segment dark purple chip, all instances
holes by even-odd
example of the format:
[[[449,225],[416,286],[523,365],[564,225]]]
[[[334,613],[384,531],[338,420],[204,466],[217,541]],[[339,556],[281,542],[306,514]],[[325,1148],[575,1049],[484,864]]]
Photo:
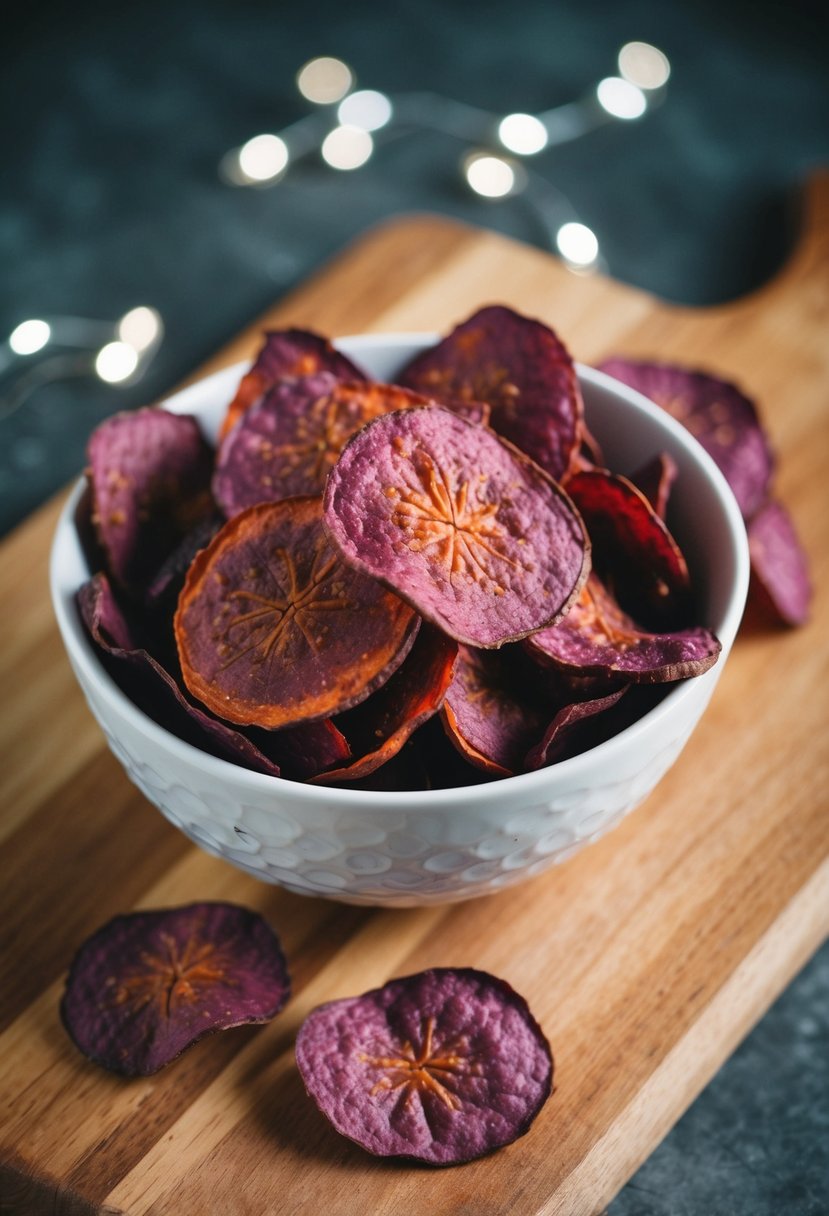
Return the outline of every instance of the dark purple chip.
[[[669,453],[663,452],[653,458],[631,475],[630,480],[645,496],[661,519],[666,520],[670,493],[677,476],[678,470],[676,463]]]
[[[675,629],[687,624],[691,614],[690,580],[686,562],[675,540],[644,495],[628,479],[605,470],[588,470],[575,473],[567,482],[567,490],[581,514],[591,540],[593,565],[600,576],[612,586],[619,603],[639,621],[655,629]]]
[[[350,440],[328,479],[325,496],[325,525],[348,565],[385,583],[456,640],[479,647],[496,647],[543,627],[565,612],[587,574],[589,550],[581,519],[562,489],[527,457],[486,428],[474,425],[445,409],[432,407],[404,411],[376,419]]]
[[[216,512],[211,512],[186,534],[164,562],[151,581],[144,596],[145,606],[155,615],[172,617],[189,567],[198,552],[208,545],[223,523],[223,517]]]
[[[525,644],[530,654],[539,661],[549,661],[558,668],[568,669],[581,675],[598,674],[615,679],[621,677],[635,683],[655,683],[670,682],[703,673],[716,662],[721,646],[715,635],[701,626],[674,632],[652,633],[641,630],[619,606],[595,574],[591,574],[577,602],[563,620],[553,627],[534,634]]]
[[[105,575],[99,574],[79,589],[77,597],[81,618],[93,642],[99,649],[102,661],[114,680],[126,695],[157,724],[188,743],[221,758],[272,776],[279,776],[281,770],[268,737],[263,737],[261,748],[240,732],[191,704],[168,671],[141,644],[137,632],[116,599]]]
[[[760,423],[754,403],[733,384],[710,374],[680,366],[616,357],[599,364],[601,370],[640,392],[672,415],[692,433],[719,466],[730,486],[745,518],[750,518],[767,498],[774,462],[770,446]]]
[[[283,377],[309,376],[321,372],[329,372],[338,378],[353,381],[365,379],[364,374],[351,360],[334,348],[329,340],[310,331],[293,328],[265,333],[265,342],[249,372],[243,378],[220,429],[219,439],[223,439],[242,416],[252,406]]]
[[[605,713],[615,707],[622,696],[629,691],[626,685],[604,696],[583,701],[575,701],[559,710],[547,727],[540,741],[532,747],[525,758],[524,767],[527,771],[532,771],[567,758],[581,750],[585,736],[583,728],[597,715]]]
[[[495,776],[507,776],[523,771],[526,752],[540,739],[553,711],[546,697],[542,696],[532,673],[526,670],[526,659],[519,648],[508,646],[496,651],[478,650],[467,647],[460,647],[454,675],[441,714],[446,734],[467,762]]]
[[[282,1009],[290,994],[290,981],[279,939],[259,915],[227,903],[199,903],[180,908],[116,916],[84,943],[72,962],[61,1006],[63,1025],[84,1056],[110,1070],[128,1076],[146,1076],[157,1072],[205,1035],[235,1026],[268,1022]]]
[[[748,523],[748,536],[752,575],[752,592],[763,600],[780,621],[791,626],[800,626],[808,620],[813,591],[808,568],[808,559],[797,536],[792,520],[785,508],[779,502],[769,501]]]
[[[293,498],[249,508],[232,518],[190,567],[174,623],[183,680],[191,694],[216,715],[234,723],[276,729],[334,715],[366,699],[402,663],[415,638],[420,619],[408,605],[377,582],[343,564],[331,548],[323,530],[320,498]]]
[[[400,376],[403,384],[440,401],[481,400],[491,405],[490,425],[544,467],[554,478],[560,478],[568,471],[581,443],[583,409],[580,391],[572,358],[551,328],[502,306],[489,306],[477,312],[434,347],[415,357]]]
[[[140,593],[184,535],[212,510],[210,491],[212,453],[202,437],[196,418],[149,407],[130,413],[118,413],[95,428],[88,445],[89,474],[93,496],[93,519],[113,577],[118,584]]]
[[[338,716],[336,726],[348,742],[354,761],[346,767],[322,773],[314,780],[319,784],[363,779],[394,757],[418,728],[440,709],[451,681],[459,645],[435,627],[424,623],[406,660],[378,691],[357,707]]]
[[[228,519],[246,507],[299,495],[321,494],[329,473],[347,440],[371,419],[393,411],[427,404],[429,400],[408,390],[394,386],[365,382],[343,382],[325,371],[316,375],[282,380],[253,406],[224,440],[219,451],[213,483],[214,496]]]
[[[334,1001],[312,1010],[301,1027],[296,1042],[296,1060],[307,1091],[336,1130],[374,1155],[415,1159],[442,1167],[468,1162],[504,1146],[526,1133],[551,1092],[553,1065],[549,1044],[524,999],[500,978],[469,968],[436,968],[390,982],[359,997]]]

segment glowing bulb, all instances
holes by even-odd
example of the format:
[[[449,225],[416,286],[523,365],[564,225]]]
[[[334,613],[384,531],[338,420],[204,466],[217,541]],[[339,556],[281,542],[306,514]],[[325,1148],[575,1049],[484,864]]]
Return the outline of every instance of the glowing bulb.
[[[28,355],[36,353],[47,344],[51,336],[51,328],[47,322],[39,319],[31,319],[23,322],[14,329],[8,339],[9,345],[14,352],[19,355]]]
[[[161,329],[161,319],[155,309],[139,306],[126,313],[121,319],[118,325],[118,335],[121,341],[131,347],[138,352],[142,352],[152,346],[159,336]]]
[[[561,226],[556,235],[556,244],[563,258],[573,266],[583,268],[595,264],[599,253],[599,246],[597,238],[591,229],[581,223],[569,222]]]
[[[297,85],[300,92],[306,99],[316,104],[334,104],[342,100],[352,87],[354,77],[348,65],[336,58],[324,56],[313,59],[306,63],[297,75]]]
[[[95,360],[95,371],[101,379],[109,383],[118,383],[127,380],[136,370],[138,363],[138,353],[133,346],[121,341],[114,341],[101,348]]]
[[[549,137],[547,129],[543,122],[533,115],[520,113],[516,113],[506,116],[499,125],[498,134],[500,141],[508,150],[520,155],[533,155],[543,150],[547,145]]]
[[[669,60],[658,48],[643,42],[629,42],[622,47],[618,56],[618,63],[620,74],[625,80],[641,89],[650,90],[662,88],[668,81],[671,70]]]
[[[641,89],[627,80],[620,77],[608,77],[601,81],[597,88],[598,101],[605,110],[614,117],[625,120],[636,119],[644,113],[647,107],[647,101]]]
[[[373,140],[369,133],[356,127],[341,125],[329,132],[322,144],[321,153],[327,164],[336,169],[345,171],[357,169],[369,159],[373,150]]]
[[[289,157],[287,145],[280,137],[272,134],[261,134],[251,138],[239,149],[238,156],[239,169],[247,180],[253,182],[263,182],[276,178],[287,168]]]
[[[386,126],[392,117],[393,109],[390,99],[382,93],[374,90],[362,90],[351,93],[340,103],[337,113],[338,119],[341,124],[358,128],[364,131],[374,131]]]
[[[475,193],[490,198],[502,198],[513,192],[516,184],[516,175],[514,169],[506,160],[486,154],[478,154],[467,159],[464,168],[468,183]]]

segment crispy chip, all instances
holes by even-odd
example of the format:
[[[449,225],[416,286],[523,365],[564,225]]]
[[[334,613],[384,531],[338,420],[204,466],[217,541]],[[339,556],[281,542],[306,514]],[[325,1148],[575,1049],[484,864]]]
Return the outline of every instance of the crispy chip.
[[[525,755],[541,736],[553,712],[517,647],[505,647],[497,651],[478,650],[465,646],[460,648],[454,676],[441,715],[447,735],[468,762],[495,776],[507,776],[523,771]]]
[[[675,540],[644,495],[628,479],[605,470],[590,470],[577,473],[567,481],[567,490],[584,519],[592,546],[593,565],[601,577],[612,585],[615,595],[626,610],[649,627],[671,629],[686,625],[691,613],[690,580],[686,562]]]
[[[480,400],[491,405],[491,426],[544,467],[554,478],[561,478],[569,469],[582,441],[583,406],[574,364],[567,350],[549,327],[501,306],[490,306],[477,312],[434,347],[415,357],[401,375],[401,383],[441,401]]]
[[[135,632],[115,598],[105,575],[99,574],[79,589],[78,604],[81,618],[113,679],[138,707],[160,726],[192,745],[227,760],[272,776],[280,776],[279,763],[239,732],[190,703],[168,671],[140,644]]]
[[[114,917],[83,944],[72,962],[61,1007],[62,1022],[76,1046],[89,1059],[114,1072],[129,1076],[147,1076],[159,1071],[205,1035],[233,1027],[270,1021],[286,1003],[291,987],[285,960],[278,938],[260,915],[227,903],[199,903],[183,907]]]
[[[89,474],[93,496],[93,519],[108,560],[109,572],[118,584],[140,592],[186,533],[212,509],[209,492],[212,456],[194,417],[148,408],[114,415],[95,428],[88,445]]]
[[[601,370],[640,392],[672,415],[692,433],[718,465],[729,483],[745,518],[750,518],[764,502],[768,494],[774,460],[769,443],[759,421],[755,404],[733,384],[713,375],[679,366],[617,357],[606,360],[599,365]]]
[[[350,440],[329,477],[325,495],[325,522],[333,541],[352,568],[380,579],[456,640],[480,647],[496,647],[543,627],[565,612],[587,574],[588,547],[580,518],[564,492],[526,456],[487,429],[472,424],[446,410],[434,407],[404,411],[376,419]]]
[[[365,699],[398,668],[412,645],[419,621],[411,608],[377,582],[344,565],[329,546],[322,527],[320,499],[308,497],[252,507],[231,519],[191,566],[176,615],[175,631],[183,677],[190,692],[213,712],[229,721],[274,729],[336,714]]]
[[[617,705],[620,699],[628,694],[628,686],[623,686],[603,696],[581,701],[574,701],[560,709],[547,727],[540,741],[532,747],[525,758],[524,766],[527,771],[532,771],[570,757],[584,749],[586,739],[591,746],[594,738],[592,721],[598,715],[606,713]],[[587,735],[584,728],[590,726],[591,734]]]
[[[670,493],[677,476],[678,468],[675,461],[668,452],[662,452],[642,466],[630,476],[630,480],[645,496],[661,519],[666,520]]]
[[[581,675],[596,674],[614,678],[621,677],[636,683],[655,683],[670,682],[703,673],[717,660],[721,647],[715,636],[706,628],[696,627],[676,632],[652,633],[641,630],[619,606],[595,573],[591,574],[577,601],[563,620],[551,628],[535,634],[525,642],[529,652],[539,660],[550,660],[555,666]]]
[[[553,1065],[549,1044],[524,999],[500,978],[469,968],[436,968],[390,982],[359,997],[334,1001],[316,1008],[306,1018],[297,1037],[296,1060],[307,1091],[336,1130],[374,1155],[410,1158],[441,1166],[459,1164],[495,1151],[526,1133],[551,1092]]]
[[[326,772],[314,779],[319,784],[363,779],[397,754],[416,729],[440,709],[451,681],[458,648],[455,642],[433,626],[424,623],[406,660],[378,691],[357,707],[337,717],[337,727],[348,741],[355,760],[347,767]]]
[[[249,372],[243,378],[220,429],[219,440],[223,439],[244,414],[250,408],[283,377],[309,376],[321,372],[329,372],[339,378],[354,381],[365,379],[362,371],[349,359],[333,347],[329,340],[309,331],[294,329],[265,332],[265,342]]]
[[[808,620],[813,590],[809,574],[807,557],[800,543],[790,516],[780,503],[771,500],[749,521],[748,534],[752,576],[752,594],[765,602],[767,606],[782,623],[792,626],[802,625]]]
[[[341,382],[329,372],[281,381],[254,405],[223,442],[219,452],[213,486],[215,498],[228,518],[249,506],[294,496],[319,494],[346,441],[368,421],[383,414],[428,403],[427,399],[406,389],[366,382]]]

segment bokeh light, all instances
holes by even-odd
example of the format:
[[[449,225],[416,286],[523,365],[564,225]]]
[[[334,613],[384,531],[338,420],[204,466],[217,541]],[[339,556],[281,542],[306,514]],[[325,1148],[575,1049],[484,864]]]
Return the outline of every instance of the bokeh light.
[[[464,172],[469,185],[476,194],[489,198],[503,198],[514,192],[516,185],[516,175],[514,167],[507,161],[499,157],[483,153],[475,153],[465,159]]]
[[[250,182],[263,182],[272,180],[284,172],[288,165],[289,155],[286,143],[278,135],[263,133],[251,138],[239,149],[238,156],[239,169],[244,178]]]
[[[543,122],[532,114],[515,113],[507,116],[499,123],[498,134],[500,141],[509,151],[521,155],[534,155],[546,148],[549,138],[548,132]]]
[[[609,77],[602,80],[597,87],[597,98],[602,107],[615,118],[626,120],[636,119],[646,112],[647,106],[645,95],[639,87],[620,77]]]
[[[297,86],[302,96],[313,103],[322,105],[335,104],[343,99],[352,87],[354,80],[353,73],[346,63],[336,58],[324,56],[312,59],[301,68],[297,76]]]
[[[375,131],[387,125],[392,118],[393,110],[391,100],[384,94],[375,90],[360,90],[350,94],[339,105],[337,114],[340,124],[355,127],[365,131]]]
[[[576,222],[569,222],[562,225],[556,233],[556,245],[563,258],[572,266],[580,268],[585,268],[595,264],[599,254],[599,244],[595,233],[586,225]]]
[[[154,344],[160,335],[162,329],[161,318],[156,310],[145,306],[139,306],[132,309],[123,316],[118,325],[118,335],[121,342],[126,343],[139,353],[145,351]]]
[[[324,160],[330,167],[344,171],[357,169],[367,162],[373,152],[373,141],[371,135],[366,131],[356,127],[341,125],[329,132],[322,144],[321,153]]]
[[[630,83],[643,90],[655,90],[665,86],[669,78],[671,70],[670,63],[666,55],[656,47],[642,41],[634,41],[623,45],[618,56],[618,65],[621,76]]]
[[[30,319],[21,323],[13,330],[8,339],[9,346],[17,355],[29,355],[38,352],[48,343],[51,336],[51,328],[46,321],[38,319]]]
[[[139,359],[138,353],[132,345],[122,341],[115,341],[105,345],[98,353],[95,362],[95,370],[98,376],[106,382],[114,384],[128,380],[134,373],[138,365]]]

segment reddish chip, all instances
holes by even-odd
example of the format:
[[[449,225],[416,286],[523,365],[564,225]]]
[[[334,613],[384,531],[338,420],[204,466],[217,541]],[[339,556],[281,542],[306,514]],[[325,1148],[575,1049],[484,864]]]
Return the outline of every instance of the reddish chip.
[[[556,479],[566,474],[581,443],[583,407],[574,365],[568,351],[549,327],[501,306],[489,306],[476,313],[436,346],[415,357],[402,374],[401,383],[441,401],[478,400],[491,404],[491,426],[538,462]]]
[[[592,546],[593,563],[598,573],[611,584],[620,603],[637,619],[654,628],[677,628],[687,623],[690,613],[690,580],[686,562],[675,540],[643,494],[627,478],[602,470],[580,471],[568,480],[567,489],[585,521]]]
[[[325,521],[332,538],[349,565],[386,583],[456,640],[480,647],[495,647],[545,626],[565,612],[587,574],[588,547],[580,518],[562,489],[528,458],[487,429],[472,424],[446,410],[433,407],[400,412],[376,419],[350,440],[329,477],[325,495]]]
[[[171,675],[143,646],[136,630],[117,601],[105,575],[99,574],[80,588],[77,597],[82,621],[113,679],[131,700],[156,723],[183,740],[212,754],[268,775],[279,776],[281,771],[273,741],[281,742],[290,731],[271,736],[262,731],[259,747],[249,738],[190,703]],[[315,772],[333,762],[324,751]],[[340,750],[349,753],[344,739]]]
[[[134,413],[118,413],[97,427],[88,443],[89,474],[93,495],[93,517],[114,580],[127,588],[141,590],[186,533],[212,509],[209,491],[212,455],[194,418],[148,407]]]
[[[312,332],[299,329],[287,329],[265,333],[265,343],[251,369],[243,378],[220,429],[219,438],[223,439],[243,414],[283,377],[307,376],[322,372],[330,372],[338,378],[354,381],[364,379],[362,371],[326,339]]]
[[[809,574],[807,557],[799,541],[789,514],[781,504],[771,500],[748,523],[748,536],[752,575],[752,592],[762,598],[781,622],[793,626],[803,625],[808,619],[813,590]]]
[[[328,372],[313,376],[283,380],[250,409],[224,441],[219,452],[213,486],[215,498],[228,518],[251,505],[295,496],[321,493],[328,475],[346,441],[368,421],[382,414],[429,403],[427,399],[406,389],[366,382],[342,382]]]
[[[651,633],[640,630],[633,620],[623,611],[595,574],[591,573],[578,601],[563,620],[551,628],[535,634],[525,642],[529,652],[539,660],[550,660],[556,667],[567,669],[579,674],[597,674],[615,678],[622,676],[631,682],[652,683],[670,682],[703,673],[716,661],[721,649],[719,641],[708,629],[697,627],[670,633]]]
[[[338,717],[337,726],[347,740],[356,760],[347,767],[325,772],[314,780],[320,784],[364,778],[396,755],[416,729],[440,709],[451,681],[458,650],[458,644],[434,627],[424,623],[406,660],[378,691],[360,705]]]
[[[468,762],[495,776],[507,776],[523,771],[525,754],[540,738],[553,712],[546,697],[542,695],[521,651],[514,647],[491,651],[461,647],[454,675],[441,715],[447,735]]]
[[[760,423],[754,403],[733,384],[712,375],[679,366],[611,357],[600,365],[601,370],[642,393],[677,419],[694,435],[719,466],[730,486],[745,518],[751,517],[767,498],[774,461],[770,446]]]
[[[72,962],[61,1007],[62,1022],[76,1046],[86,1057],[112,1071],[129,1076],[154,1074],[207,1034],[240,1025],[269,1022],[285,1004],[290,992],[290,982],[280,941],[260,915],[227,903],[202,903],[174,909],[116,916],[84,943]]]
[[[414,640],[419,620],[410,607],[378,583],[343,564],[329,545],[322,527],[320,498],[295,498],[252,507],[234,517],[196,558],[188,574],[175,619],[175,631],[183,677],[190,692],[216,714],[233,722],[275,729],[339,713],[369,696],[401,664]]]
[[[606,713],[617,705],[621,697],[628,693],[628,687],[624,686],[604,696],[583,701],[575,701],[559,710],[548,726],[540,741],[531,748],[524,760],[524,768],[529,772],[569,757],[583,750],[586,737],[592,745],[592,728],[590,737],[586,735],[584,729],[597,715]]]
[[[661,519],[666,519],[670,493],[677,476],[678,470],[675,460],[666,451],[653,458],[631,475],[630,480],[645,496]]]
[[[311,1011],[297,1036],[296,1057],[305,1088],[335,1129],[374,1155],[410,1158],[441,1166],[460,1164],[496,1150],[526,1133],[551,1092],[553,1065],[549,1044],[524,999],[500,978],[470,968],[436,968],[390,982],[359,997],[334,1001]]]

